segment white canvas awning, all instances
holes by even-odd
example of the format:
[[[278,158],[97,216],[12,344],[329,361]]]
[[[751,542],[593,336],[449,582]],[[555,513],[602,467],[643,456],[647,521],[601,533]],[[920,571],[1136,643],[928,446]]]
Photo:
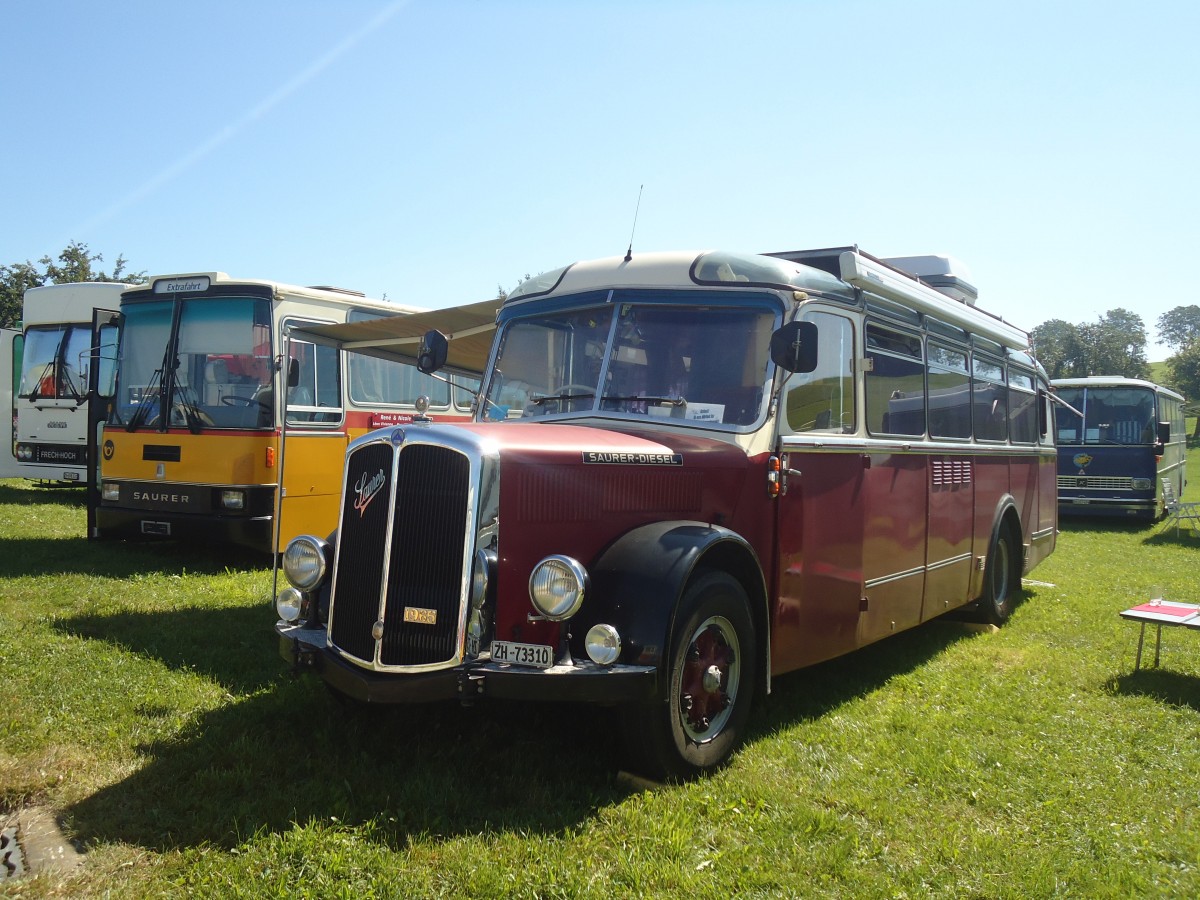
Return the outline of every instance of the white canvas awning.
[[[422,337],[428,330],[439,330],[449,341],[447,368],[479,377],[486,366],[496,325],[496,316],[503,302],[499,298],[472,304],[344,324],[302,326],[293,328],[290,333],[293,338],[338,348],[383,359],[396,360],[415,365]]]

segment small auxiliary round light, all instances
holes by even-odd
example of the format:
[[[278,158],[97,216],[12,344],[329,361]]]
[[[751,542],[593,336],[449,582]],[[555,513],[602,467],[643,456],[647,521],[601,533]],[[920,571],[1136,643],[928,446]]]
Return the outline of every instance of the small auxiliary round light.
[[[598,624],[590,627],[585,639],[585,648],[588,656],[596,665],[607,666],[611,665],[619,658],[622,647],[620,636],[613,626],[606,624]]]
[[[302,596],[300,592],[293,587],[287,587],[280,591],[276,600],[276,610],[280,620],[291,623],[298,620],[301,612]]]
[[[560,621],[570,618],[579,610],[584,598],[588,576],[582,565],[570,557],[555,555],[544,559],[535,566],[530,578],[529,589],[532,605],[545,617],[553,621]]]

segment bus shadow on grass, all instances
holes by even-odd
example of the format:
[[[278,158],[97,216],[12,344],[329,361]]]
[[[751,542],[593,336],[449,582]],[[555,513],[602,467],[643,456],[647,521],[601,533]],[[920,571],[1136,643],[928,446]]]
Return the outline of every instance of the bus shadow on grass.
[[[266,687],[278,678],[282,662],[276,650],[277,639],[272,628],[276,619],[274,611],[264,598],[263,602],[219,607],[194,607],[149,611],[122,611],[104,614],[84,614],[56,620],[52,627],[62,635],[106,642],[176,670],[192,672],[216,682],[232,695],[250,694]]]
[[[235,546],[199,545],[173,542],[132,544],[121,541],[92,542],[81,536],[64,538],[10,538],[4,540],[4,551],[0,556],[0,578],[82,574],[121,579],[137,575],[160,574],[218,574],[228,571],[252,571],[270,568],[270,557]]]
[[[86,497],[84,488],[72,486],[39,487],[35,486],[19,487],[13,481],[0,481],[0,505],[41,505],[83,509],[86,504]]]
[[[1111,678],[1106,686],[1114,693],[1126,696],[1144,696],[1172,706],[1191,709],[1200,712],[1200,676],[1158,668],[1142,668],[1133,672]]]
[[[275,651],[270,626],[236,610],[212,610],[203,624],[186,615],[166,618],[160,628],[189,636],[165,648],[151,636],[153,623],[126,616],[74,619],[63,627],[74,634],[118,642],[185,670],[208,672],[232,689],[252,692],[196,717],[180,734],[137,748],[145,764],[133,775],[78,802],[66,811],[70,830],[87,845],[118,841],[160,851],[205,845],[231,848],[260,833],[286,834],[298,827],[355,827],[370,822],[369,839],[395,850],[407,847],[413,837],[509,832],[557,833],[590,820],[601,809],[619,804],[635,789],[617,777],[623,760],[612,711],[584,705],[542,704],[487,700],[469,709],[452,703],[379,707],[346,706],[330,697],[318,679],[293,677]],[[763,739],[796,722],[821,717],[939,655],[971,632],[953,625],[931,624],[896,636],[842,658],[778,679],[774,696],[752,714],[747,742]],[[213,654],[224,637],[255,627],[254,649],[241,649],[217,665]],[[263,633],[272,639],[269,663],[245,655],[269,652],[257,646]]]

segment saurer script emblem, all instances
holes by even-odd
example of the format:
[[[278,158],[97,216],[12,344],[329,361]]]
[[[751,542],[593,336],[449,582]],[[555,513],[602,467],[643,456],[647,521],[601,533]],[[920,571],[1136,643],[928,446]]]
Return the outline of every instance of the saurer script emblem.
[[[363,473],[354,488],[356,496],[354,507],[360,514],[360,518],[364,515],[367,507],[386,483],[386,476],[382,468],[375,475],[369,478],[367,474]]]

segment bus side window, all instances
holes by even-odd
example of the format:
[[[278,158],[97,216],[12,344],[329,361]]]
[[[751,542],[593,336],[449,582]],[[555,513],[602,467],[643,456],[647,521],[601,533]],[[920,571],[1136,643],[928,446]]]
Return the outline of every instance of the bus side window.
[[[852,323],[844,317],[821,312],[810,312],[803,317],[818,326],[818,365],[812,373],[790,375],[785,403],[786,424],[794,432],[819,432],[852,433],[855,429],[854,384],[852,364],[854,356],[854,335]]]
[[[866,354],[872,365],[865,374],[868,431],[875,434],[924,435],[926,428],[925,365],[921,338],[916,335],[884,328],[870,322],[866,327]]]

